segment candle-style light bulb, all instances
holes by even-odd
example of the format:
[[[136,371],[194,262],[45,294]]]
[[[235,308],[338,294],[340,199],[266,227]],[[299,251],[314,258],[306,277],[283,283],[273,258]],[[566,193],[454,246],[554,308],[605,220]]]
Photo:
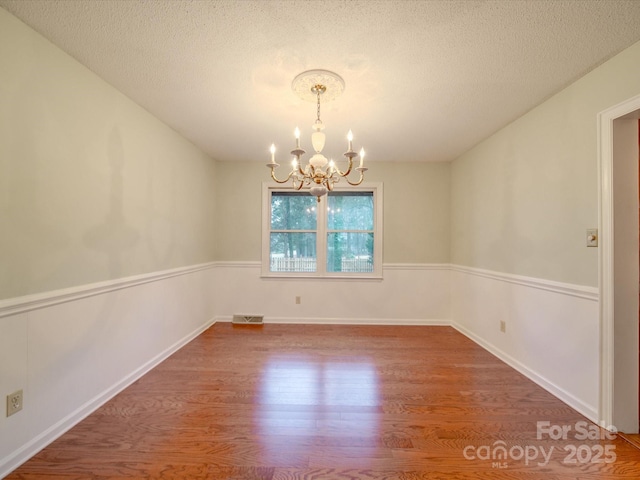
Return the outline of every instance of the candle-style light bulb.
[[[348,140],[348,151],[352,151],[352,145],[353,135],[351,130],[350,129],[347,136]]]
[[[275,151],[276,149],[274,144],[272,144],[270,148],[271,158],[271,164],[275,164]]]
[[[296,127],[294,131],[294,135],[296,140],[296,148],[300,148],[300,131],[298,127]]]
[[[364,160],[365,152],[363,148],[361,148],[359,156],[360,156],[360,160],[359,167],[362,168]]]
[[[291,163],[293,170],[297,170],[298,166],[298,163],[296,158],[294,158]]]
[[[335,166],[335,163],[332,158],[329,162],[328,167],[328,174],[332,174],[334,170]]]

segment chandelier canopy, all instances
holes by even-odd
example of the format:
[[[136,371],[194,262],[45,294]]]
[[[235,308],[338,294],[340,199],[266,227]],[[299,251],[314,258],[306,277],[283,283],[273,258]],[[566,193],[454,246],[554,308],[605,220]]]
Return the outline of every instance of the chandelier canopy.
[[[350,130],[347,135],[348,145],[348,150],[343,154],[347,160],[347,168],[343,172],[332,159],[328,160],[322,153],[325,143],[324,126],[320,118],[320,101],[321,97],[328,101],[337,98],[343,91],[345,86],[344,81],[338,74],[325,70],[308,70],[296,76],[292,83],[292,90],[304,100],[316,101],[317,109],[317,117],[315,122],[312,126],[313,132],[311,138],[312,146],[315,152],[303,168],[301,158],[306,152],[300,145],[300,131],[297,126],[294,131],[295,139],[295,148],[290,152],[293,157],[292,168],[287,177],[281,180],[276,177],[275,170],[279,165],[275,160],[275,144],[270,145],[271,160],[267,165],[271,170],[271,177],[278,183],[285,183],[291,180],[294,189],[300,190],[307,185],[311,194],[317,197],[318,203],[322,196],[333,189],[335,183],[344,178],[350,185],[355,186],[361,184],[364,178],[364,173],[367,169],[364,165],[364,148],[357,154],[352,147],[353,134]],[[353,181],[348,177],[353,170],[359,171],[359,178]],[[353,161],[359,156],[359,166],[353,169]]]

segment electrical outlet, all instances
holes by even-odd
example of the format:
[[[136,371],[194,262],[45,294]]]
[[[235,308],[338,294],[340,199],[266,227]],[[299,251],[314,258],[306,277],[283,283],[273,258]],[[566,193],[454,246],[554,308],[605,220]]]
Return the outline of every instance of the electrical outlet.
[[[301,304],[301,298],[300,296],[296,296],[295,299],[295,304],[299,304],[297,305]]]
[[[500,323],[500,331],[504,333],[506,332],[506,322],[501,320]]]
[[[15,392],[7,395],[7,417],[8,417],[22,410],[23,404],[23,390],[19,390]]]

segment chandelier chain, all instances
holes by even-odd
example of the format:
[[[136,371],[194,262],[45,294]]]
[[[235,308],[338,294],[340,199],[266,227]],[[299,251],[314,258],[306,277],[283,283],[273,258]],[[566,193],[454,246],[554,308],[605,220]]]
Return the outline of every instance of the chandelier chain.
[[[320,117],[320,100],[321,90],[319,89],[318,88],[316,93],[317,97],[317,118],[316,123],[322,123]]]

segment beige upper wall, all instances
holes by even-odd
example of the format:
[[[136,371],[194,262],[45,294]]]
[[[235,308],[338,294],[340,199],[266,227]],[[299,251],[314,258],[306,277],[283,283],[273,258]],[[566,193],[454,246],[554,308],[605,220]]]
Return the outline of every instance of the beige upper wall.
[[[14,297],[210,261],[214,258],[214,191],[215,163],[183,138],[4,10],[0,10],[0,172],[0,299]]]
[[[450,229],[451,207],[450,196],[451,164],[447,162],[436,163],[430,162],[422,163],[400,162],[370,162],[366,178],[371,181],[382,182],[384,186],[384,263],[450,263]]]
[[[450,259],[449,253],[450,215],[450,163],[412,163],[371,161],[368,166],[370,170],[366,174],[367,181],[384,183],[384,234],[383,263],[448,263]],[[261,228],[262,182],[272,182],[264,162],[218,162],[216,179],[218,232],[216,239],[216,259],[223,261],[261,261]]]
[[[480,144],[455,161],[452,166],[452,261],[456,264],[582,285],[596,286],[598,282],[598,249],[585,247],[586,229],[598,227],[598,215],[597,114],[602,111],[640,93],[640,43],[637,43]]]

